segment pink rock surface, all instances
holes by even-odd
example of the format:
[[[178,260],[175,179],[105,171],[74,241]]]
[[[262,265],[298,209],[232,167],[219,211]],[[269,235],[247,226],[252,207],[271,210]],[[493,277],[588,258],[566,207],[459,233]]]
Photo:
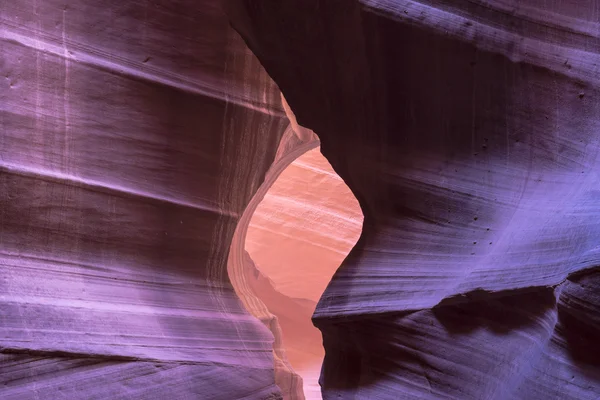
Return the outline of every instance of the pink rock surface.
[[[337,269],[356,242],[360,234],[363,219],[358,203],[350,191],[321,154],[318,147],[300,156],[285,169],[270,188],[256,209],[249,224],[246,239],[246,250],[263,276],[263,286],[256,288],[256,293],[264,302],[270,312],[277,316],[283,335],[283,344],[288,360],[295,371],[303,378],[306,399],[320,399],[321,395],[318,380],[324,353],[320,331],[312,324],[311,317],[321,295]]]
[[[362,216],[358,203],[344,182],[333,170],[318,148],[307,152],[287,167],[270,189],[256,210],[249,226],[246,241],[246,249],[261,271],[273,281],[276,290],[291,298],[305,299],[317,303],[334,273],[357,241],[362,227]]]
[[[310,316],[315,307],[313,303],[308,311],[304,306],[298,308],[299,303],[276,291],[271,280],[261,273],[246,250],[246,240],[250,223],[257,209],[280,175],[299,157],[318,146],[318,141],[314,133],[298,126],[284,99],[283,104],[290,123],[285,131],[277,149],[274,162],[268,170],[262,183],[248,204],[238,223],[231,244],[227,268],[230,279],[234,289],[248,312],[262,322],[270,331],[274,338],[273,349],[275,382],[280,389],[284,399],[301,400],[305,399],[302,377],[297,373],[289,362],[287,352],[290,340],[284,345],[284,327],[289,332],[309,332],[313,338],[320,333],[310,324]]]

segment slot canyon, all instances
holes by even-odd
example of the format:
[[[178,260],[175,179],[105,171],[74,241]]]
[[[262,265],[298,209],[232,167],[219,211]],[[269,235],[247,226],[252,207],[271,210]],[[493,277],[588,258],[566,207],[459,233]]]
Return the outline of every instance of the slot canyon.
[[[311,318],[320,297],[335,272],[356,242],[361,232],[362,216],[358,203],[342,180],[335,173],[317,148],[308,150],[285,168],[262,198],[258,191],[260,202],[254,211],[252,200],[245,213],[253,212],[245,238],[245,252],[241,258],[249,290],[245,292],[255,300],[246,304],[263,303],[270,314],[277,318],[271,323],[280,325],[272,331],[281,347],[281,358],[288,361],[290,373],[302,378],[303,395],[308,400],[321,398],[318,380],[324,353],[320,331],[312,325]],[[281,388],[290,388],[290,397],[303,398],[298,379],[296,385],[289,383],[289,378],[281,383],[275,380]],[[242,246],[235,235],[232,246]],[[243,217],[238,229],[246,229]],[[272,179],[267,178],[264,185],[268,186]],[[238,286],[234,277],[234,287]],[[247,309],[252,313],[252,306]]]
[[[0,400],[182,399],[187,400],[399,400],[403,399],[508,400],[598,400],[600,390],[600,0],[133,0],[7,0],[0,5]]]

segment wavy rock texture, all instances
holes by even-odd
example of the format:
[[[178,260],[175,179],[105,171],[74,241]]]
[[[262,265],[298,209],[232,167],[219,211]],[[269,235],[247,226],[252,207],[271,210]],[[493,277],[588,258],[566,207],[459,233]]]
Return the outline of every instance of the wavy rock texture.
[[[343,181],[335,173],[318,148],[305,153],[288,166],[269,190],[257,208],[249,225],[246,240],[246,248],[253,260],[259,265],[259,269],[274,282],[277,290],[288,297],[305,299],[316,304],[337,268],[355,244],[360,234],[362,217],[358,203]],[[285,268],[281,267],[285,259]]]
[[[600,3],[558,1],[345,1],[295,0],[276,2],[230,1],[229,13],[234,25],[283,92],[300,123],[320,135],[322,152],[358,198],[365,217],[362,237],[330,282],[316,309],[313,320],[323,333],[326,356],[321,376],[324,399],[443,399],[597,399],[600,395],[600,348],[592,338],[600,335],[598,296],[600,253],[600,105],[598,88],[600,80]]]
[[[600,227],[599,125],[600,3],[559,0],[420,0],[287,0],[283,2],[229,1],[229,18],[286,97],[301,124],[319,134],[323,154],[354,193],[365,216],[362,236],[321,297],[312,320],[322,330],[326,355],[320,379],[324,399],[597,399],[600,395],[599,241]],[[271,290],[242,250],[250,212],[282,168],[317,143],[314,135],[286,117],[279,91],[230,25],[218,1],[15,0],[0,3],[0,296],[0,398],[5,399],[255,399],[302,398],[301,381],[287,360],[281,334],[286,326],[255,292]]]
[[[356,199],[321,154],[319,149],[315,148],[306,152],[286,168],[272,185],[254,212],[247,230],[245,245],[251,259],[248,263],[256,263],[258,277],[253,285],[257,294],[264,302],[270,312],[277,316],[281,329],[287,359],[295,371],[303,378],[304,394],[307,399],[321,399],[318,380],[324,355],[321,334],[312,324],[311,318],[320,297],[332,276],[356,242],[360,234],[362,223],[362,215]]]
[[[319,142],[313,132],[298,126],[293,115],[287,106],[287,102],[282,98],[282,102],[290,123],[279,143],[274,162],[266,173],[264,181],[248,204],[238,223],[235,233],[232,239],[227,267],[229,276],[236,293],[249,313],[261,321],[271,332],[274,338],[273,351],[275,381],[285,400],[304,400],[303,380],[288,361],[287,350],[289,346],[289,338],[283,340],[283,324],[289,332],[291,328],[306,327],[314,310],[305,311],[303,306],[298,310],[298,305],[292,300],[276,291],[271,280],[261,273],[246,250],[246,244],[248,229],[256,210],[281,174],[299,157],[318,146]],[[281,323],[281,316],[291,323]],[[315,336],[313,325],[311,333]]]
[[[228,250],[238,221],[276,157],[279,143],[289,125],[276,88],[229,24],[217,3],[205,1],[15,1],[1,2],[0,156],[0,399],[275,399],[283,396],[274,381],[273,335],[243,308],[227,276]]]
[[[320,153],[318,139],[313,132],[299,126],[283,98],[283,104],[291,124],[282,138],[274,163],[266,174],[265,180],[247,207],[238,224],[231,247],[228,268],[234,288],[247,309],[270,329],[275,338],[274,350],[276,381],[286,399],[321,399],[318,379],[324,354],[321,333],[312,325],[311,318],[319,298],[335,271],[355,243],[360,233],[362,217],[357,201],[347,187]]]

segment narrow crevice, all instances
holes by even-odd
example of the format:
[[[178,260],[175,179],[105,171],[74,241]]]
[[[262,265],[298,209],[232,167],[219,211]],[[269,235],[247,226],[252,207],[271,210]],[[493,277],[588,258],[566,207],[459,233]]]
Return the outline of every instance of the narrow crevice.
[[[302,377],[305,399],[321,399],[318,381],[325,352],[322,343],[322,336],[311,320],[318,301],[333,275],[356,242],[362,227],[362,215],[357,201],[343,181],[334,171],[318,149],[312,149],[304,154],[286,168],[269,190],[255,211],[248,227],[245,246],[248,252],[247,263],[255,269],[253,285],[255,292],[271,313],[277,317],[282,336],[280,342],[292,369]]]

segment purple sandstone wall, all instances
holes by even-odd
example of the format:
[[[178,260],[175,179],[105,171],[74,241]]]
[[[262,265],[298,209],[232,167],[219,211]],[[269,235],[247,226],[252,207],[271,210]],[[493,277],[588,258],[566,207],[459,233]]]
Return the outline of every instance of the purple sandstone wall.
[[[326,357],[320,380],[325,399],[592,399],[600,398],[600,194],[600,1],[392,1],[290,0],[279,2],[231,1],[229,13],[235,26],[283,92],[300,124],[314,130],[321,139],[322,151],[359,200],[365,216],[363,235],[326,290],[312,319],[324,334]]]
[[[227,277],[227,253],[237,222],[274,159],[279,141],[288,125],[277,90],[231,26],[216,1],[163,1],[141,2],[102,0],[36,1],[18,0],[0,4],[0,363],[0,400],[49,399],[274,399],[282,397],[273,377],[272,334],[242,307]]]
[[[217,2],[199,1],[13,0],[0,3],[0,399],[277,399],[283,396],[275,381],[272,333],[244,309],[227,277],[227,256],[237,223],[276,158],[280,141],[288,126],[278,91],[257,60],[277,83],[301,123],[321,136],[322,151],[359,200],[365,216],[363,235],[332,281],[318,305],[313,321],[323,331],[326,357],[321,377],[324,399],[596,399],[600,397],[600,227],[600,1],[482,1],[336,0],[228,1],[227,17]],[[228,17],[254,54],[230,27]]]

